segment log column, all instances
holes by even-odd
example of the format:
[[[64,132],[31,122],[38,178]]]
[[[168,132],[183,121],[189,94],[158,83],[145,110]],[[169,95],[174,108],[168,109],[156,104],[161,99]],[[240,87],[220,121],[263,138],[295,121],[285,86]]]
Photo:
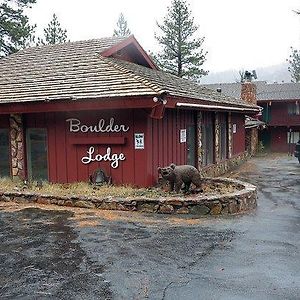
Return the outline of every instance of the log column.
[[[202,121],[203,123],[202,116],[202,112],[197,112],[197,151],[198,169],[200,170],[202,166],[203,156],[203,152],[202,135]]]
[[[24,132],[22,115],[20,114],[11,114],[9,119],[10,121],[10,133],[11,155],[11,159],[12,175],[13,179],[25,179],[25,153]]]
[[[229,112],[228,117],[228,158],[230,159],[232,157],[233,149],[233,138],[232,121],[232,117],[231,112]]]
[[[220,162],[220,126],[219,113],[215,113],[215,161],[216,163]]]

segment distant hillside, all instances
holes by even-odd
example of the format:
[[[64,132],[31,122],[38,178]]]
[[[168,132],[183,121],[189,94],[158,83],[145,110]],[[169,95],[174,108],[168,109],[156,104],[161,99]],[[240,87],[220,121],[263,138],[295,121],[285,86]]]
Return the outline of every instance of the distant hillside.
[[[268,83],[281,82],[291,82],[291,77],[288,71],[288,63],[283,63],[281,64],[268,67],[255,68],[259,81],[267,81]],[[202,84],[221,83],[238,82],[240,81],[239,70],[226,70],[228,71],[216,72],[211,72],[206,76],[201,79],[200,83]]]

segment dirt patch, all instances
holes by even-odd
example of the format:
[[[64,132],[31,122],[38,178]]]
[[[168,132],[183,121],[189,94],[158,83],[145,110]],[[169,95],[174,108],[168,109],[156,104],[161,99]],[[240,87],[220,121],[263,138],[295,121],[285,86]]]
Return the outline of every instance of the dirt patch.
[[[94,209],[87,209],[89,210],[78,208],[53,206],[51,205],[29,204],[23,204],[8,202],[0,202],[0,210],[11,212],[19,211],[30,208],[37,208],[43,210],[51,210],[64,211],[68,211],[73,212],[73,216],[68,219],[74,221],[75,226],[82,227],[94,227],[102,225],[103,221],[112,222],[122,222],[139,223],[156,226],[160,224],[163,224],[171,226],[184,226],[188,225],[192,226],[206,223],[210,220],[204,219],[200,219],[187,216],[183,216],[169,217],[167,218],[162,216],[156,217],[152,214],[138,214],[133,212],[113,211],[106,211]]]

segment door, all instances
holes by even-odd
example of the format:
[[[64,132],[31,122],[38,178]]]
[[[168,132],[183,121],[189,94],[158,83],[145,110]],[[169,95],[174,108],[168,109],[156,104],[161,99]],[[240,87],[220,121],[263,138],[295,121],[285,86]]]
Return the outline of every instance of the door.
[[[196,166],[196,126],[194,125],[189,125],[187,128],[187,164],[189,165]]]
[[[44,128],[28,128],[26,137],[27,153],[27,161],[28,175],[29,179],[36,180],[48,180],[48,160],[47,137],[47,130]]]

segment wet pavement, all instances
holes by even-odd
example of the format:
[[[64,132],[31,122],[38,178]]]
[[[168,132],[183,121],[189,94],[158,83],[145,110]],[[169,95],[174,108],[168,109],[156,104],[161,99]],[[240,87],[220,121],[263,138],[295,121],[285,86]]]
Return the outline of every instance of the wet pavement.
[[[230,175],[257,185],[259,198],[257,211],[241,216],[198,218],[187,216],[176,216],[76,209],[69,209],[51,206],[25,205],[0,202],[0,299],[186,299],[300,299],[300,165],[295,158],[273,155],[255,158]]]

